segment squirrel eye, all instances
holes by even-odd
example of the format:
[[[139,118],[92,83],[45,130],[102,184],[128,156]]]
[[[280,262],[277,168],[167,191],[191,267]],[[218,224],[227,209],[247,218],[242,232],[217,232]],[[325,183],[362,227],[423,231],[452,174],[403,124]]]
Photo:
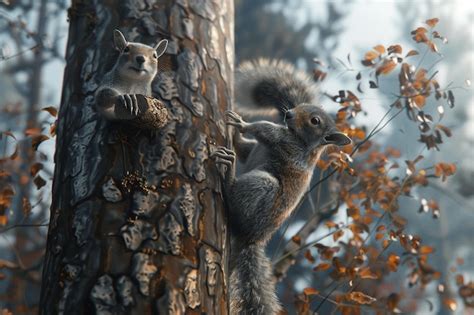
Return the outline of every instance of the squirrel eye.
[[[156,60],[157,58],[157,54],[155,53],[154,52],[153,56]]]
[[[321,122],[319,117],[316,116],[311,118],[311,123],[314,125],[319,125]]]
[[[125,47],[123,51],[124,53],[128,53],[130,50],[131,49],[127,46],[128,47]]]

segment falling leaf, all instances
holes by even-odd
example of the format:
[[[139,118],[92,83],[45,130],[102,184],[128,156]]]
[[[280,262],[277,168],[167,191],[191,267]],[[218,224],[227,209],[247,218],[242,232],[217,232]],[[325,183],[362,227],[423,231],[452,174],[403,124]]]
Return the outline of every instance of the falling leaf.
[[[376,301],[376,298],[374,298],[359,291],[356,291],[349,293],[347,296],[349,299],[359,304],[371,304]]]
[[[57,109],[58,108],[52,106],[48,107],[42,108],[42,110],[48,112],[51,116],[56,117],[57,115]]]

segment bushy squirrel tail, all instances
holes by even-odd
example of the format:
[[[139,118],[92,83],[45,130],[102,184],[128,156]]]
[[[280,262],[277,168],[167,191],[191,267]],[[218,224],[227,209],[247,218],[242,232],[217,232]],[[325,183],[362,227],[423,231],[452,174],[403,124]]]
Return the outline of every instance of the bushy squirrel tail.
[[[275,284],[272,272],[271,261],[266,257],[263,245],[254,244],[239,247],[239,249],[233,247],[232,251],[230,285],[230,315],[273,315],[277,314],[282,310],[275,293]]]
[[[276,109],[281,113],[302,103],[311,103],[315,102],[317,94],[317,88],[315,83],[309,75],[303,71],[298,70],[291,64],[282,60],[257,59],[259,60],[248,61],[241,64],[236,73],[235,93],[240,109],[244,109],[244,113],[248,112],[256,114],[261,114],[267,111]]]

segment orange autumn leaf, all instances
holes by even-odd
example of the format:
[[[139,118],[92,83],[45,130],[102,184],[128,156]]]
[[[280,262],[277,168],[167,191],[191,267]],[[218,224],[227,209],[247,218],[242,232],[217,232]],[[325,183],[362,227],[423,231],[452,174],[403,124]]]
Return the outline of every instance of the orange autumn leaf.
[[[304,289],[303,292],[306,296],[316,295],[319,294],[319,291],[313,288],[309,287],[308,287]]]
[[[374,298],[359,291],[355,291],[348,294],[347,297],[348,299],[353,301],[359,304],[365,305],[366,304],[371,304],[376,301],[376,298]]]
[[[392,254],[389,255],[386,264],[387,262],[387,267],[388,267],[390,271],[394,272],[397,271],[399,263],[400,263],[400,257],[392,253]]]
[[[398,64],[391,59],[390,59],[383,62],[382,65],[377,68],[376,73],[377,76],[381,74],[385,75],[390,73],[390,72],[394,70],[397,65]]]
[[[433,19],[429,19],[424,22],[430,27],[432,27],[436,26],[436,25],[439,21],[439,19],[438,18],[431,18]]]
[[[443,301],[443,303],[449,310],[454,311],[457,309],[457,303],[455,299],[453,298],[444,298]]]
[[[359,272],[359,277],[363,279],[376,279],[379,277],[374,273],[372,272],[369,267],[363,267]]]
[[[331,264],[327,263],[322,263],[313,268],[314,271],[323,271],[328,270],[331,266]]]
[[[425,255],[425,254],[429,254],[434,252],[434,248],[430,246],[421,246],[420,250],[419,248],[419,253]]]
[[[301,245],[301,237],[297,235],[296,235],[292,237],[292,241],[299,245]]]

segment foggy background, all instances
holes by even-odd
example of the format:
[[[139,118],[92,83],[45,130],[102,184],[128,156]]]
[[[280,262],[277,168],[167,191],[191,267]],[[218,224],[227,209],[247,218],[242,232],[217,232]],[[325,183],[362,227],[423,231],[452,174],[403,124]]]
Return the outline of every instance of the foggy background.
[[[452,138],[441,146],[441,152],[423,150],[424,144],[417,142],[418,130],[402,114],[376,137],[377,142],[399,148],[404,159],[412,159],[421,152],[426,158],[425,163],[441,161],[456,163],[458,172],[441,185],[437,184],[422,191],[424,198],[432,197],[439,201],[441,212],[440,218],[436,221],[428,214],[418,212],[421,197],[401,198],[400,212],[409,219],[408,230],[421,236],[426,243],[437,248],[432,257],[432,264],[443,273],[442,281],[455,291],[453,266],[468,281],[474,279],[474,148],[474,114],[473,91],[466,80],[474,80],[473,57],[474,1],[387,1],[349,0],[343,1],[235,0],[236,62],[259,57],[286,59],[311,72],[314,67],[313,59],[317,58],[327,65],[328,78],[321,83],[321,91],[330,95],[336,95],[340,89],[356,91],[355,75],[363,67],[360,62],[367,51],[377,44],[389,45],[394,44],[416,48],[409,33],[429,18],[436,17],[440,19],[437,29],[448,38],[448,44],[439,44],[440,56],[438,80],[443,87],[450,84],[455,88],[456,104],[453,109],[446,108],[444,122],[453,132]],[[0,1],[0,132],[10,131],[24,145],[29,145],[29,139],[24,137],[25,130],[32,128],[49,129],[55,118],[40,109],[49,106],[59,107],[65,62],[64,57],[68,31],[67,12],[69,1],[53,0],[28,0]],[[12,207],[7,210],[8,223],[0,228],[0,259],[24,261],[31,269],[24,278],[14,281],[9,272],[0,270],[6,277],[0,283],[0,308],[16,309],[18,313],[34,313],[39,297],[42,256],[46,240],[55,138],[41,142],[37,153],[45,168],[38,173],[47,183],[37,191],[35,183],[30,183],[20,196],[15,198]],[[375,125],[391,103],[390,93],[397,90],[398,79],[396,75],[382,79],[380,89],[372,90],[364,86],[365,93],[359,96],[366,114],[356,118],[370,129]],[[279,296],[290,310],[294,294],[309,286],[322,287],[326,277],[324,273],[315,274],[303,259],[292,267],[286,280],[279,284]],[[307,204],[293,217],[287,230],[275,236],[269,247],[269,257],[277,257],[282,248],[280,239],[289,240],[307,220],[311,205]],[[450,314],[448,310],[442,306],[437,293],[437,285],[428,286],[418,305],[418,314]],[[403,271],[398,271],[386,287],[403,287],[405,296],[415,294],[407,285]],[[0,140],[1,158],[10,156],[15,151],[14,138],[4,135]],[[22,213],[22,195],[33,199],[31,214],[26,218]],[[18,174],[14,181],[21,183],[21,174],[30,170],[12,162],[10,172]],[[333,113],[338,109],[338,105],[323,95],[321,104]],[[315,240],[329,231],[322,224],[307,241]],[[472,310],[465,310],[462,301],[458,299],[455,314],[472,314]],[[349,53],[354,69],[347,70],[340,62],[346,62]],[[47,36],[36,38],[33,34],[40,26]],[[332,218],[335,222],[345,221],[345,211]],[[34,224],[39,226],[24,228],[8,228],[20,224]],[[33,127],[28,126],[27,122],[32,116],[36,121]],[[33,84],[32,79],[36,75],[40,78],[38,86]],[[329,305],[319,311],[323,314],[331,309]],[[456,264],[456,258],[463,258],[464,264]],[[329,238],[321,243],[329,245],[333,239]],[[438,61],[427,58],[426,65]],[[0,177],[0,188],[4,181]]]

